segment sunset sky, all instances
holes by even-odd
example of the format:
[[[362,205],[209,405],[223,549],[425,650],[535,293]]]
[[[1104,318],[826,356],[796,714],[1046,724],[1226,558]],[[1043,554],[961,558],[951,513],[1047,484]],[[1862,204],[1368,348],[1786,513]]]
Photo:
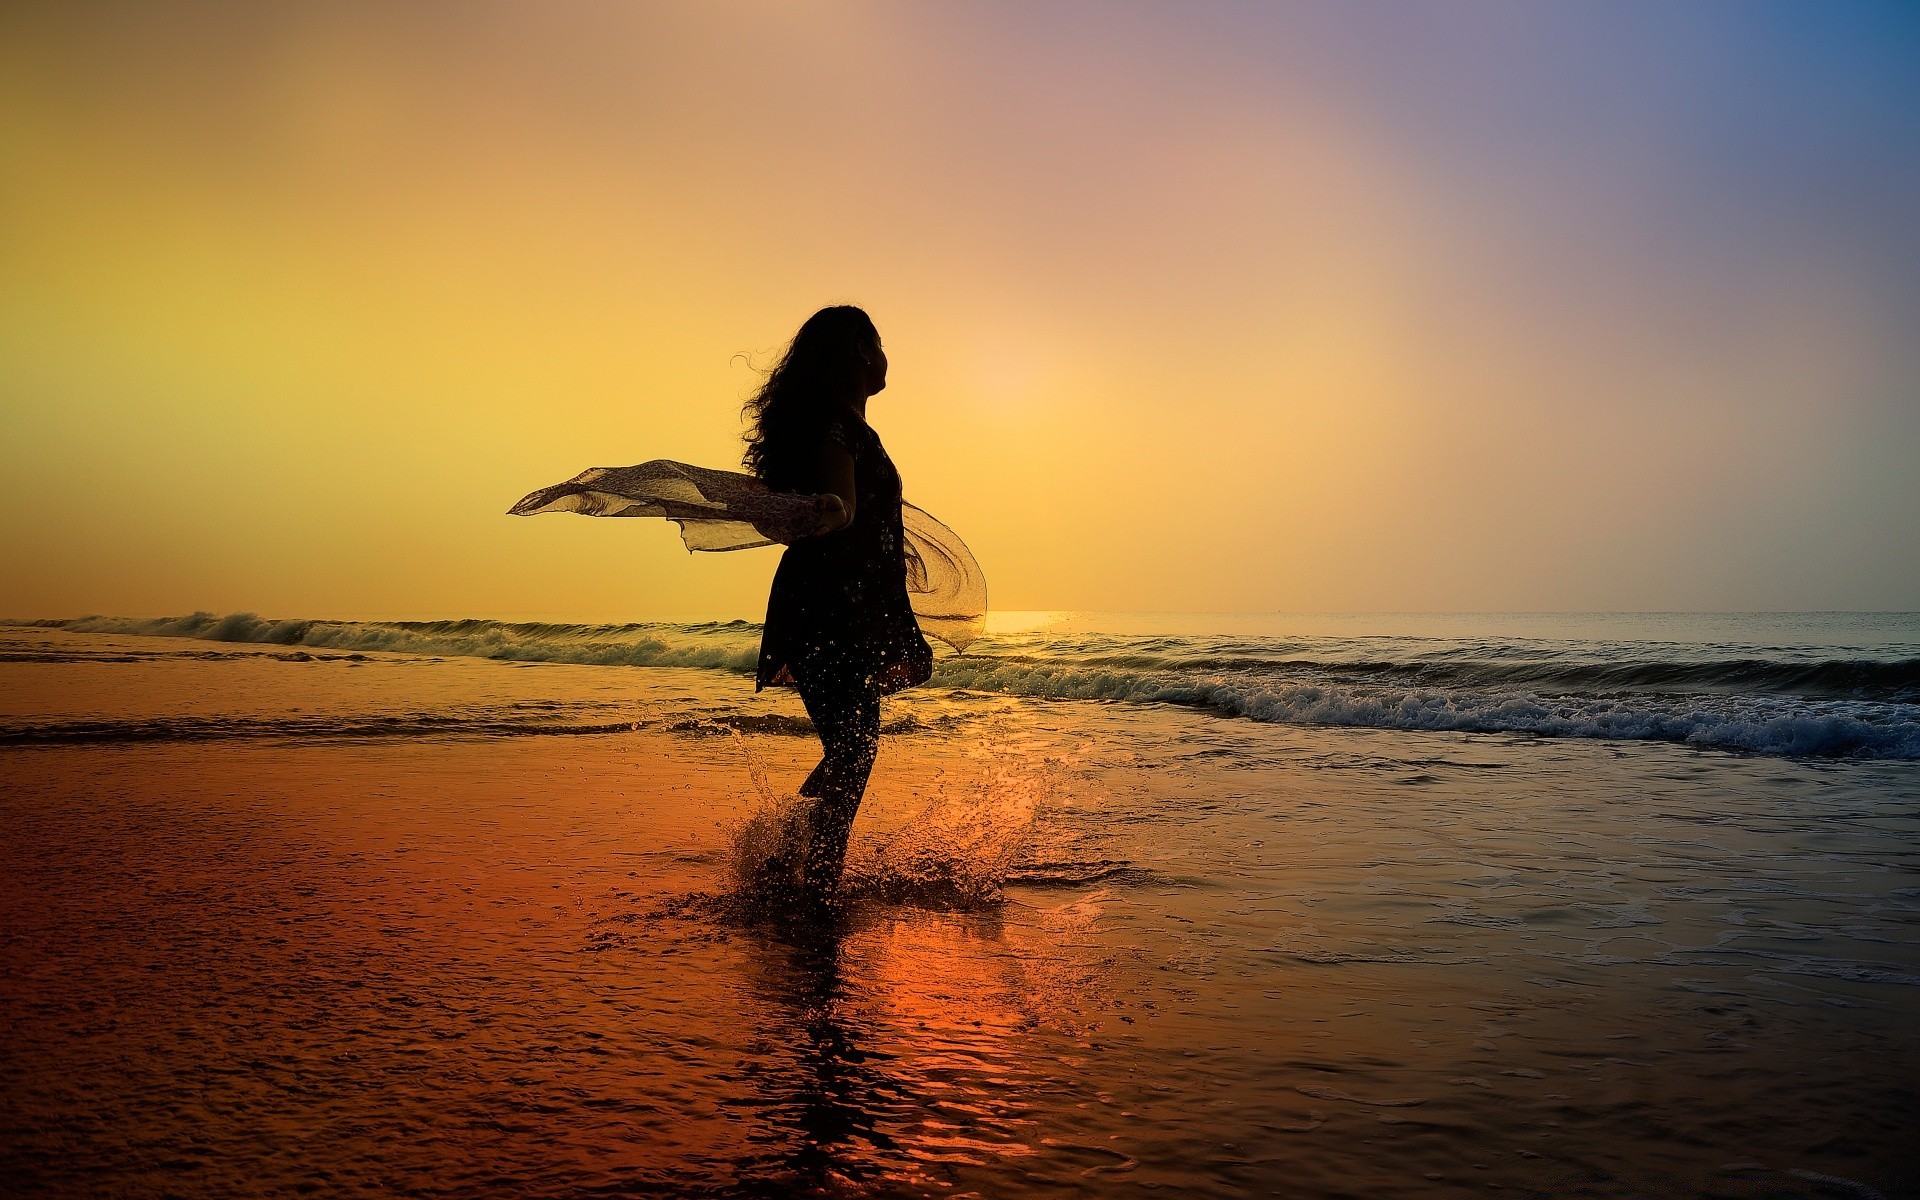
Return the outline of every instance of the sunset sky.
[[[1920,6],[1833,3],[632,3],[7,5],[0,24],[0,617],[250,610],[274,616],[758,616],[776,551],[689,557],[665,522],[505,517],[514,499],[585,468],[665,457],[733,467],[753,373],[816,306],[855,301],[876,317],[894,368],[870,412],[917,502],[961,532],[986,568],[995,607],[1253,611],[1920,608]]]

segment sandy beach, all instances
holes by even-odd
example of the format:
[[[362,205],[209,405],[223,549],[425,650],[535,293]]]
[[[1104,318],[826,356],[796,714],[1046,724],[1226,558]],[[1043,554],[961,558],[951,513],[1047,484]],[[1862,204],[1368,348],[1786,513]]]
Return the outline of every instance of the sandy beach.
[[[150,738],[0,749],[0,881],[6,911],[4,1173],[21,1195],[1021,1195],[1047,1193],[1342,1196],[1911,1195],[1920,961],[1910,829],[1920,792],[1911,764],[1744,757],[1663,744],[1263,725],[1184,710],[951,694],[889,702],[890,736],[855,838],[858,899],[831,932],[742,918],[727,906],[728,863],[738,825],[812,764],[789,696],[752,696],[729,674],[369,655],[342,662],[278,648],[135,638],[34,634],[69,661],[6,663],[17,744],[25,708],[141,711]],[[370,699],[419,715],[574,694],[617,685],[638,727],[615,732],[371,734]],[[256,694],[360,732],[252,735],[188,721],[256,707]]]

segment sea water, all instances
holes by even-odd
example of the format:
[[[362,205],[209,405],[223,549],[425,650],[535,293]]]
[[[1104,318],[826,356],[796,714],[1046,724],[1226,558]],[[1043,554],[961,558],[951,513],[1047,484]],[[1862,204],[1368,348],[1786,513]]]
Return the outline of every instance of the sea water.
[[[1174,706],[1279,725],[1499,733],[1653,741],[1791,756],[1920,759],[1920,615],[1867,613],[1753,614],[1393,614],[1321,615],[1011,613],[992,616],[989,635],[962,654],[939,659],[930,690]],[[588,625],[488,621],[338,622],[198,614],[164,619],[89,618],[45,624],[65,633],[164,636],[289,647],[336,656],[373,652],[609,666],[693,667],[750,675],[757,654],[758,627],[746,621]],[[420,714],[436,721],[492,721],[497,733],[569,721],[588,729],[605,711],[596,698],[584,697],[533,722],[517,711]],[[9,737],[90,736],[49,729],[0,733]],[[250,713],[263,731],[284,714]],[[30,661],[36,650],[16,648],[14,661]]]
[[[826,928],[739,905],[741,856],[772,837],[813,752],[792,696],[750,691],[757,628],[745,622],[622,624],[272,621],[248,615],[19,624],[0,630],[0,838],[6,910],[4,1172],[48,1194],[1021,1195],[1045,1193],[1221,1195],[1914,1195],[1919,1073],[1920,619],[1912,615],[1234,616],[997,613],[988,637],[886,706],[886,745],[855,837],[846,912]]]

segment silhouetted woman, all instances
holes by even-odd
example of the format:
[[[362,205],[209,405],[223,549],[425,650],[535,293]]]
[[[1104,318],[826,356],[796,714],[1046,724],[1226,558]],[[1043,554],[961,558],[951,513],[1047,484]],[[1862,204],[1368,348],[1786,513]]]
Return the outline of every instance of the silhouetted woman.
[[[843,869],[849,835],[878,752],[881,695],[922,683],[931,675],[932,655],[910,608],[906,579],[900,477],[865,417],[867,399],[884,388],[888,363],[869,315],[855,306],[833,306],[809,317],[746,410],[750,423],[744,465],[774,491],[818,494],[819,520],[815,533],[787,547],[772,583],[755,686],[795,685],[822,742],[824,756],[799,791],[813,800],[810,843],[803,870],[806,889],[815,901],[830,898]]]

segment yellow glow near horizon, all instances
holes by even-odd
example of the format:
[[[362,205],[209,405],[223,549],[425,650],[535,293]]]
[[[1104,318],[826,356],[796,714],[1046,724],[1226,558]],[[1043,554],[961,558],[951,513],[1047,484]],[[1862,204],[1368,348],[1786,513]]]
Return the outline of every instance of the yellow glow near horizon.
[[[1675,234],[1634,207],[1659,179],[1535,172],[1522,190],[1487,183],[1487,163],[1438,154],[1386,107],[1393,55],[1315,70],[1311,52],[1119,14],[1097,31],[1009,10],[845,4],[825,14],[780,6],[597,8],[19,8],[0,27],[0,382],[6,403],[2,616],[252,609],[279,615],[756,615],[775,553],[687,557],[665,523],[505,518],[518,495],[586,468],[667,457],[732,466],[752,369],[817,305],[851,299],[875,314],[895,367],[871,411],[916,500],[963,533],[987,568],[996,606],[1148,610],[1894,606],[1920,604],[1912,493],[1897,467],[1913,414],[1885,402],[1913,381],[1905,334],[1875,281],[1799,242],[1768,243],[1736,262],[1674,260]]]

